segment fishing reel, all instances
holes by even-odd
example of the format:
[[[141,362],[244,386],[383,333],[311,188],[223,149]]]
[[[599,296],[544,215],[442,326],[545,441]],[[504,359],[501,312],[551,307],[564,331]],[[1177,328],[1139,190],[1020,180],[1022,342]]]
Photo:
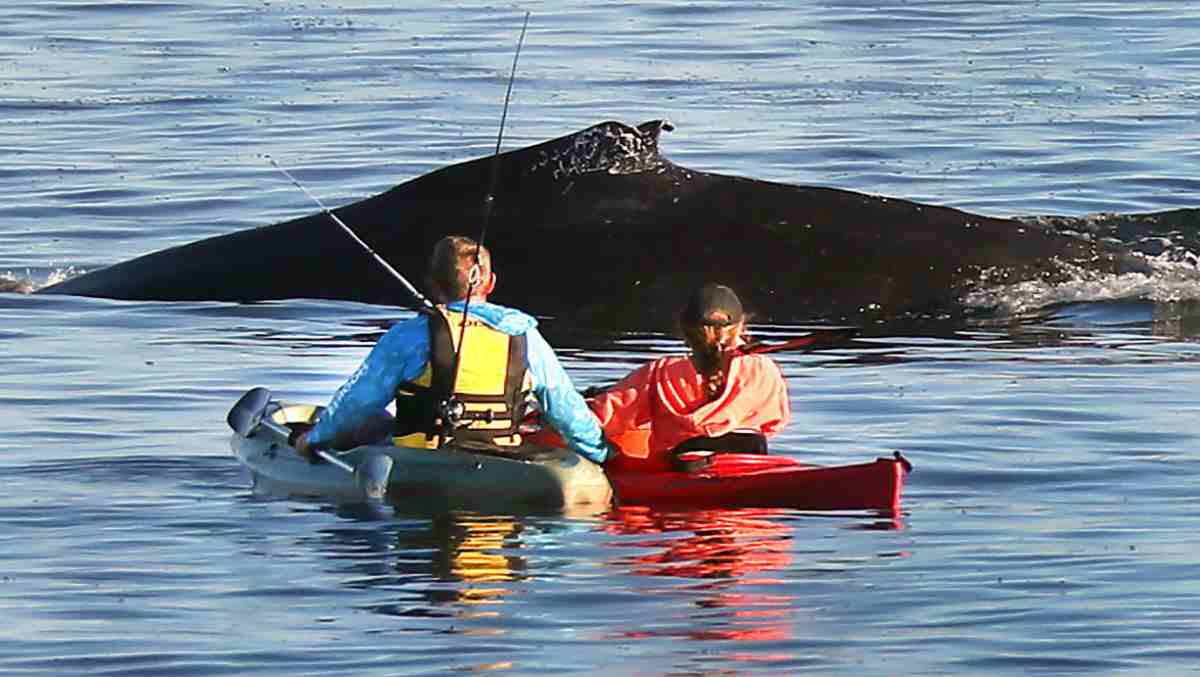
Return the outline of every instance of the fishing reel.
[[[496,412],[490,409],[482,411],[469,412],[463,402],[453,396],[440,402],[438,410],[440,424],[449,431],[469,425],[473,421],[484,421],[490,423],[495,420]]]
[[[465,404],[456,398],[451,397],[439,402],[438,408],[439,422],[442,428],[449,433],[456,429],[467,425]]]
[[[459,435],[458,431],[468,428],[473,421],[493,422],[497,416],[493,410],[475,411],[468,411],[466,405],[456,398],[452,397],[438,403],[438,419],[437,424],[440,429],[438,447],[456,440],[457,443],[470,445],[472,441]]]

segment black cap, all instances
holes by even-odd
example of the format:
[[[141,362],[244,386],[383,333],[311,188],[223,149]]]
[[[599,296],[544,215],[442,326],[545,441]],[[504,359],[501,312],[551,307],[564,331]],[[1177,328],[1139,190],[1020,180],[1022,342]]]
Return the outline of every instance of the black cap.
[[[727,286],[710,283],[698,288],[691,293],[681,315],[682,322],[689,326],[699,326],[703,325],[720,326],[735,324],[743,320],[743,310],[740,300],[734,291]]]

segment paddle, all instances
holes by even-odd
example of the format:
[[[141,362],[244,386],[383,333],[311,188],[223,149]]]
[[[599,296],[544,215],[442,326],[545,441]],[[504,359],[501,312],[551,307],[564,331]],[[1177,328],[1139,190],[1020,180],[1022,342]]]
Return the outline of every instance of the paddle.
[[[285,440],[289,440],[292,430],[271,419],[266,410],[272,400],[270,390],[263,387],[256,387],[249,390],[236,402],[227,415],[227,424],[240,436],[250,438],[262,429],[269,430]],[[370,454],[356,468],[330,452],[319,449],[313,451],[323,460],[353,475],[368,498],[382,499],[386,491],[393,464],[392,459],[385,454]]]
[[[790,350],[809,349],[838,344],[850,339],[860,331],[858,328],[849,327],[845,328],[825,329],[814,330],[808,334],[776,343],[769,343],[764,340],[753,341],[740,346],[737,350],[738,354],[763,354]],[[585,398],[592,397],[610,389],[614,383],[601,386],[590,386],[580,392]]]
[[[859,328],[847,328],[825,329],[813,330],[810,334],[776,343],[768,343],[762,340],[750,342],[741,346],[738,352],[742,354],[760,354],[804,348],[824,346],[842,342],[851,338],[859,332]]]

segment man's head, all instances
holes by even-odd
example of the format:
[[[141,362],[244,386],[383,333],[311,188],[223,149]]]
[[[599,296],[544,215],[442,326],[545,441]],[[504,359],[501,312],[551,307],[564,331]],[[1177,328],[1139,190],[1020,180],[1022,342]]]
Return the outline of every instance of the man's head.
[[[708,283],[694,290],[688,298],[687,302],[680,315],[681,326],[700,328],[706,326],[723,327],[740,323],[745,319],[742,305],[736,293],[728,286],[712,283]]]
[[[485,300],[495,287],[496,277],[492,271],[490,253],[486,247],[478,246],[473,239],[463,236],[446,236],[435,244],[431,258],[429,280],[435,300],[444,303],[465,299],[469,288],[472,300]],[[471,276],[477,262],[476,257],[478,251],[478,271],[473,286]]]

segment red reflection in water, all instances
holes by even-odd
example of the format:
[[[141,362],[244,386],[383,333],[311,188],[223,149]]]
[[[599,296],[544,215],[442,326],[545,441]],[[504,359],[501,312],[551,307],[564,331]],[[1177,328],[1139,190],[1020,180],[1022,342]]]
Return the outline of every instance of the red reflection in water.
[[[783,576],[775,574],[793,568],[793,527],[782,520],[786,516],[794,518],[799,514],[787,509],[719,509],[680,511],[664,511],[642,506],[621,506],[609,512],[604,531],[623,538],[611,542],[609,546],[647,551],[617,560],[635,575],[703,580],[702,586],[687,588],[702,592],[694,603],[697,611],[680,620],[683,627],[629,630],[621,635],[627,638],[679,637],[699,641],[775,642],[792,639],[798,615],[803,613],[803,601],[790,594],[757,592],[756,586],[773,587],[787,582]],[[738,652],[727,657],[736,661],[785,661],[793,657],[776,649],[765,653]],[[903,528],[898,517],[872,519],[870,525],[858,528],[882,529]]]
[[[640,506],[614,508],[604,529],[614,535],[643,535],[647,538],[615,541],[613,546],[653,551],[623,560],[636,575],[698,579],[709,581],[696,604],[703,618],[687,629],[635,630],[622,634],[629,638],[674,636],[697,640],[777,641],[790,638],[793,596],[752,592],[735,589],[750,584],[770,584],[779,582],[766,574],[785,569],[791,564],[791,528],[771,518],[789,511],[770,509],[705,510],[681,512],[663,512]]]
[[[658,552],[634,557],[636,565],[631,572],[642,575],[699,578],[731,578],[781,569],[790,564],[790,528],[769,518],[787,511],[767,509],[706,510],[679,512],[662,512],[642,506],[630,506],[613,509],[605,529],[609,534],[670,535],[664,538],[652,538],[620,542],[624,547],[657,548]],[[691,531],[686,537],[679,534]]]

